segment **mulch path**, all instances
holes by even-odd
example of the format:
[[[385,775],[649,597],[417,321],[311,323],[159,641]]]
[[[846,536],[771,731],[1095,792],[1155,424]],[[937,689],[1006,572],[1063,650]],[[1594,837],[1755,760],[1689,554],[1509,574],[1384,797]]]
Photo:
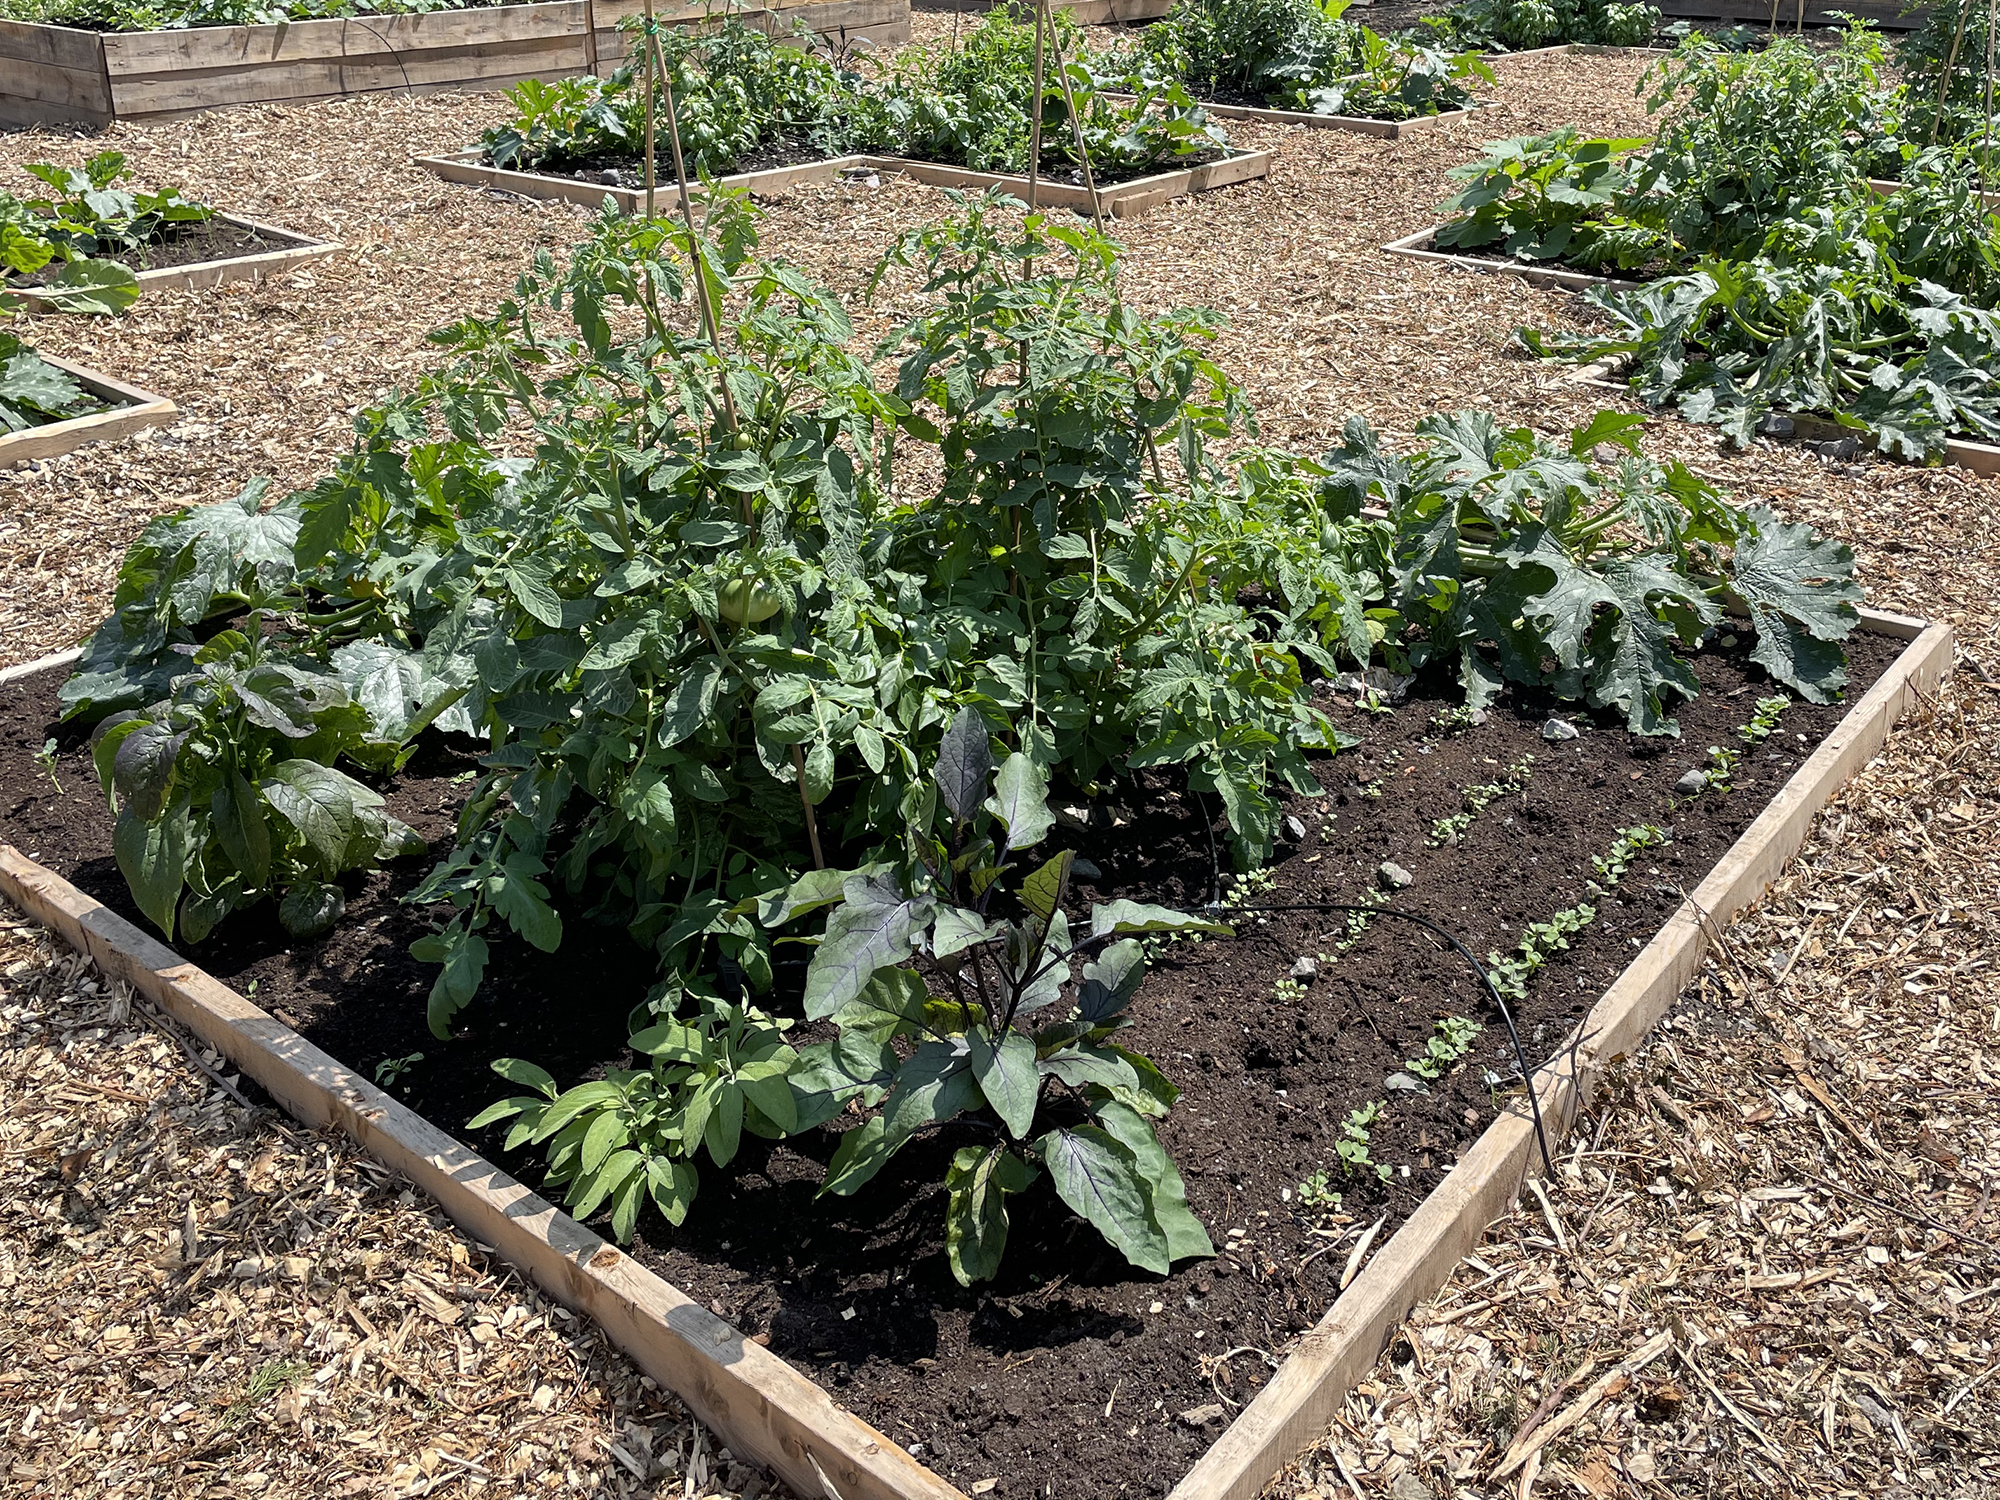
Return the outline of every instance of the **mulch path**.
[[[1329,1443],[1271,1495],[1521,1495],[1528,1464],[1546,1494],[1916,1493],[1999,1480],[1991,1345],[2000,1113],[1992,1102],[1996,874],[1992,863],[2000,557],[1994,486],[1960,471],[1826,461],[1793,446],[1722,452],[1713,431],[1654,416],[1648,450],[1852,541],[1873,603],[1950,620],[1960,631],[1959,673],[1932,721],[1903,731],[1828,817],[1770,901],[1731,929],[1731,952],[1599,1103],[1540,1203],[1503,1224],[1363,1389]],[[529,256],[579,239],[585,211],[449,186],[407,165],[411,156],[462,146],[503,113],[496,97],[432,95],[221,112],[109,134],[140,171],[232,210],[347,242],[349,252],[263,284],[148,296],[119,324],[39,319],[40,346],[174,396],[188,414],[178,427],[0,475],[0,660],[21,661],[74,642],[104,611],[120,550],[154,513],[225,497],[260,472],[302,486],[347,446],[355,410],[433,363],[424,331],[499,300]],[[1402,141],[1244,125],[1233,140],[1278,151],[1271,177],[1117,224],[1129,297],[1142,308],[1204,302],[1231,318],[1215,356],[1243,382],[1269,442],[1316,452],[1357,412],[1401,440],[1432,411],[1483,405],[1503,420],[1559,431],[1607,402],[1522,357],[1510,338],[1518,324],[1579,326],[1569,295],[1380,256],[1377,246],[1432,223],[1455,166],[1489,139],[1572,123],[1601,135],[1643,134],[1638,58],[1559,55],[1504,64],[1490,110]],[[857,293],[888,237],[945,210],[935,191],[890,178],[807,189],[770,207],[764,246]],[[132,1327],[137,1349],[163,1341],[126,1314],[85,1317],[79,1278],[14,1297],[36,1319]],[[81,153],[79,143],[30,134],[0,138],[0,164]],[[288,1475],[297,1434],[273,1430],[238,1469]],[[259,1127],[287,1163],[328,1146],[267,1117]],[[854,306],[863,339],[901,319],[895,284],[876,307]],[[1672,1346],[1597,1395],[1598,1381],[1663,1331]],[[100,1275],[147,1277],[151,1252],[106,1255]],[[62,1066],[89,1071],[110,1053],[80,1031]],[[1494,1478],[1517,1434],[1526,1448],[1569,1418],[1523,1467]],[[136,1387],[151,1355],[93,1373]],[[51,1143],[3,1168],[48,1174]],[[152,1399],[195,1400],[174,1371]],[[157,1209],[163,1237],[179,1202]]]
[[[228,1065],[11,908],[0,905],[0,1292],[9,1310],[0,1334],[0,1470],[10,1494],[46,1496],[419,1496],[458,1488],[499,1495],[580,1493],[620,1500],[668,1494],[746,1500],[783,1491],[713,1442],[674,1397],[637,1374],[592,1323],[545,1298],[337,1132],[309,1132],[279,1113],[247,1104]]]

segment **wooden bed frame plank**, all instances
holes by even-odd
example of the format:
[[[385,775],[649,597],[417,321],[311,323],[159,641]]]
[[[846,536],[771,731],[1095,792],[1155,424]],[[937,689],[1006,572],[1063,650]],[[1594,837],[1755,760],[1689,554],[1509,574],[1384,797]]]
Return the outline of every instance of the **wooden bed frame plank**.
[[[69,374],[98,399],[112,404],[108,410],[47,424],[0,436],[0,467],[57,457],[89,442],[117,439],[148,428],[172,425],[180,415],[177,405],[168,398],[125,384],[101,372],[44,353],[43,360]]]

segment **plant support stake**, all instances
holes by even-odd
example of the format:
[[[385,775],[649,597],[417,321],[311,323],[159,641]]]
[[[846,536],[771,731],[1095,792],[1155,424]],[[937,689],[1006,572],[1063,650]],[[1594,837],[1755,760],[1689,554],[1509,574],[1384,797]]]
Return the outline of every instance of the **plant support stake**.
[[[1051,14],[1049,18],[1050,45],[1070,121],[1073,138],[1078,154],[1095,230],[1101,235],[1103,231],[1102,213],[1081,120],[1078,115],[1071,83],[1067,76],[1066,64]],[[1039,10],[1046,10],[1050,0],[1037,0]],[[1037,125],[1039,125],[1040,101],[1038,96],[1036,106]]]

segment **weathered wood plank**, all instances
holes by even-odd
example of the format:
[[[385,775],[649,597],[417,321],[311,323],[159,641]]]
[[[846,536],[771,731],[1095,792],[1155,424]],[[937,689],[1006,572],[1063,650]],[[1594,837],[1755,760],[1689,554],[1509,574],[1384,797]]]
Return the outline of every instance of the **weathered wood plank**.
[[[472,48],[579,37],[586,22],[584,0],[551,0],[547,3],[501,6],[415,15],[373,16],[297,22],[287,25],[195,28],[173,31],[107,34],[103,39],[105,64],[113,76],[320,60],[333,61],[370,54],[450,48]]]
[[[580,33],[572,37],[552,37],[529,43],[497,44],[478,50],[451,49],[401,54],[366,53],[341,61],[305,60],[231,68],[111,77],[113,109],[121,119],[147,118],[171,111],[187,111],[249,103],[295,102],[392,89],[493,88],[525,76],[558,77],[582,72],[586,58]]]
[[[103,60],[100,34],[79,29],[32,23],[0,21],[0,56],[25,62],[96,72],[102,72]]]
[[[180,413],[172,400],[128,385],[105,374],[53,356],[42,355],[46,362],[70,375],[95,397],[113,404],[109,410],[0,436],[0,467],[59,456],[87,443],[113,439],[151,427],[171,425]]]

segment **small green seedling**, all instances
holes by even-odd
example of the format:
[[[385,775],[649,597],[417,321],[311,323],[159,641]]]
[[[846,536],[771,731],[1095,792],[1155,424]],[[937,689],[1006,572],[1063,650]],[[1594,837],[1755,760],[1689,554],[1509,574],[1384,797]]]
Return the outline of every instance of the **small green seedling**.
[[[1757,700],[1754,717],[1736,730],[1737,735],[1748,744],[1755,745],[1767,739],[1777,730],[1781,716],[1791,705],[1790,698],[1782,694]]]
[[[34,756],[34,762],[53,784],[59,796],[65,794],[57,773],[58,757],[57,742],[54,738],[48,738],[41,749]]]
[[[1500,797],[1521,792],[1532,775],[1533,755],[1525,755],[1496,780],[1471,787],[1464,793],[1461,811],[1435,821],[1432,826],[1429,843],[1431,847],[1458,842],[1484,810]]]
[[[1342,1193],[1333,1188],[1327,1172],[1322,1167],[1300,1182],[1296,1190],[1297,1203],[1302,1211],[1315,1216],[1329,1214],[1338,1210],[1342,1202]]]
[[[405,1056],[387,1058],[378,1063],[374,1070],[375,1083],[386,1089],[396,1087],[405,1073],[424,1060],[423,1052],[414,1052]]]
[[[1436,1021],[1433,1036],[1427,1041],[1425,1056],[1408,1060],[1407,1067],[1412,1074],[1429,1082],[1434,1082],[1441,1078],[1469,1052],[1483,1028],[1466,1017],[1448,1016]]]
[[[1389,1165],[1374,1162],[1370,1154],[1370,1140],[1372,1127],[1379,1119],[1383,1105],[1378,1101],[1371,1102],[1352,1111],[1341,1125],[1341,1137],[1335,1145],[1344,1174],[1351,1176],[1362,1170],[1371,1169],[1384,1181],[1392,1175]]]
[[[1599,880],[1607,887],[1616,887],[1628,871],[1633,860],[1641,851],[1666,844],[1670,839],[1665,831],[1654,825],[1639,825],[1621,830],[1607,854],[1593,857],[1593,864]]]

